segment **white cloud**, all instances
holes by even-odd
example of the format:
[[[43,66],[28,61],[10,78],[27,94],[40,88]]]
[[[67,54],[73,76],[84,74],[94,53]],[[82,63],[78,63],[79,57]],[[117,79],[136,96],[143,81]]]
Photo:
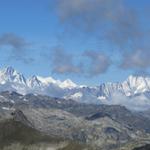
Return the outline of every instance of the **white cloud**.
[[[134,97],[127,97],[122,94],[118,92],[114,93],[113,92],[112,99],[110,100],[101,100],[102,103],[110,105],[121,105],[126,107],[130,109],[131,110],[139,111],[146,110],[150,108],[150,99],[149,99],[143,95],[144,94]]]

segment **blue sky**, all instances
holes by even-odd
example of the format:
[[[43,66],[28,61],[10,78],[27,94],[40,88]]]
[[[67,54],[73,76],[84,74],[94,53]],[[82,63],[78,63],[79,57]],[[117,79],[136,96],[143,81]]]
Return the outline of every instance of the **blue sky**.
[[[149,74],[150,59],[148,59],[150,55],[149,33],[150,19],[149,17],[150,11],[149,12],[150,0],[144,0],[140,1],[134,0],[105,0],[53,0],[4,0],[0,0],[0,49],[1,53],[0,58],[0,67],[12,66],[27,76],[27,77],[36,74],[43,76],[51,76],[57,79],[63,80],[69,78],[79,84],[97,85],[103,82],[112,82],[121,81],[127,78],[131,74]]]

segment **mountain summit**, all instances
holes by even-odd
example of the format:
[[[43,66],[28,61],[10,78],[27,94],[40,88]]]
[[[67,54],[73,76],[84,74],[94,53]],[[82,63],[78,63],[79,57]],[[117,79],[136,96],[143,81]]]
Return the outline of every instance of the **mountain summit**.
[[[16,71],[15,69],[11,67],[6,67],[8,68],[5,68],[1,70],[0,71],[0,83],[3,84],[10,82],[14,83],[23,84],[25,85],[26,84],[26,80],[24,76]]]

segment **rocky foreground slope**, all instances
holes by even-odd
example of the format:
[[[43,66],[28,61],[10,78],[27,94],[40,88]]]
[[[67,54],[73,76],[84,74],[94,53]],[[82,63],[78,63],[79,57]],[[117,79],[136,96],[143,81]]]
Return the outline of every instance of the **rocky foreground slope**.
[[[86,148],[86,146],[67,140],[62,139],[60,138],[56,138],[49,136],[43,134],[37,130],[22,123],[13,119],[9,119],[1,121],[0,122],[0,128],[1,132],[0,133],[0,150],[58,150],[56,149],[63,150],[71,150],[82,149]]]
[[[150,142],[150,119],[142,111],[141,113],[129,111],[129,110],[122,106],[117,105],[111,106],[105,105],[83,104],[70,100],[69,101],[64,99],[52,98],[47,96],[35,95],[33,94],[23,95],[13,92],[2,92],[0,95],[0,124],[8,120],[12,120],[23,125],[28,128],[32,128],[42,134],[55,139],[62,139],[66,142],[71,141],[77,145],[83,147],[79,149],[100,150],[98,149],[107,150],[113,150],[122,149],[131,150],[135,147],[144,145]],[[12,137],[13,140],[15,138],[15,134]],[[9,129],[10,133],[12,132],[10,127]],[[55,149],[58,150],[57,146]],[[10,124],[9,123],[4,124]]]

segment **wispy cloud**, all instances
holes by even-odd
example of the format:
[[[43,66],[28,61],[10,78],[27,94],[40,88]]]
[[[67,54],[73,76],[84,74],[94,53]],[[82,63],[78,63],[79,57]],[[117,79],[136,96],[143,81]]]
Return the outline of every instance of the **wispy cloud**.
[[[69,74],[68,73],[70,74],[75,73],[73,74],[78,74],[82,72],[82,66],[80,64],[76,64],[74,61],[74,56],[68,53],[62,48],[58,46],[57,48],[56,46],[53,50],[51,58],[52,58],[52,72],[60,74],[67,74],[65,73]]]
[[[91,61],[89,66],[86,68],[88,68],[87,72],[88,70],[88,75],[92,76],[96,76],[102,74],[106,72],[111,64],[111,62],[110,58],[103,53],[95,51],[85,51],[83,55],[86,57],[88,57],[90,60]]]
[[[145,49],[144,50],[142,49],[138,49],[131,52],[127,53],[126,52],[123,56],[123,61],[121,65],[122,68],[125,69],[134,69],[141,70],[145,70],[149,68],[150,68],[150,50],[148,49],[149,50]]]
[[[90,31],[90,36],[93,36],[104,39],[112,42],[118,45],[126,44],[134,40],[138,37],[142,35],[143,31],[141,29],[139,25],[139,17],[137,12],[133,8],[131,9],[125,5],[124,0],[69,0],[71,1],[65,0],[57,0],[56,7],[57,13],[61,23],[63,23],[67,29],[69,25],[75,32],[78,30],[84,34],[86,34]]]
[[[30,44],[26,42],[24,38],[20,37],[15,34],[11,33],[6,33],[0,36],[0,46],[10,46],[15,49],[19,50],[20,48],[20,50],[24,48]]]
[[[110,105],[121,105],[126,107],[130,109],[131,110],[141,111],[150,109],[150,103],[148,98],[143,95],[141,95],[134,97],[127,97],[121,93],[117,92],[115,92],[114,94],[113,92],[113,96],[112,94],[111,100],[102,100],[102,103]]]
[[[11,51],[8,55],[9,59],[12,60],[10,59],[14,60],[21,61],[25,63],[30,63],[34,61],[34,59],[27,56],[27,52],[29,49],[30,43],[28,42],[23,38],[13,33],[4,33],[4,34],[0,36],[0,48],[6,47],[10,47]]]
[[[59,19],[65,29],[67,29],[67,35],[69,31],[74,37],[74,33],[78,32],[82,34],[86,35],[86,38],[90,37],[94,37],[96,41],[104,40],[106,43],[112,47],[115,47],[123,57],[121,64],[122,68],[131,69],[139,68],[140,69],[145,68],[149,68],[150,64],[148,60],[150,56],[149,50],[150,44],[148,39],[150,39],[149,32],[149,26],[144,27],[144,25],[142,21],[147,19],[144,10],[142,13],[144,14],[139,14],[138,10],[134,7],[130,7],[124,0],[69,0],[56,0],[56,12]],[[97,73],[96,69],[93,68],[93,72]]]
[[[106,72],[108,69],[111,63],[111,61],[108,56],[107,56],[104,54],[93,50],[89,51],[85,51],[79,55],[78,56],[71,54],[68,52],[63,48],[59,46],[56,47],[52,49],[52,53],[50,54],[52,67],[52,71],[53,73],[62,74],[72,74],[81,75],[87,77],[92,77],[100,75]]]

